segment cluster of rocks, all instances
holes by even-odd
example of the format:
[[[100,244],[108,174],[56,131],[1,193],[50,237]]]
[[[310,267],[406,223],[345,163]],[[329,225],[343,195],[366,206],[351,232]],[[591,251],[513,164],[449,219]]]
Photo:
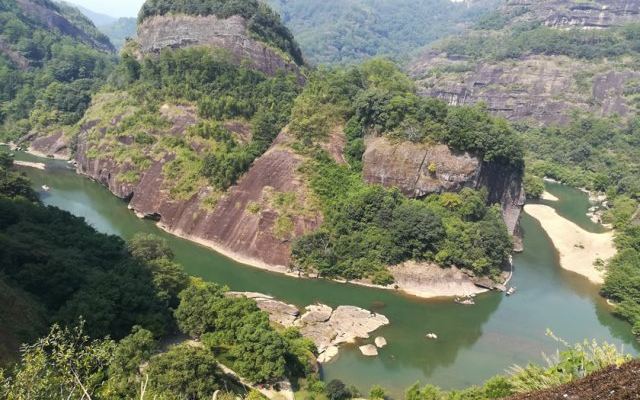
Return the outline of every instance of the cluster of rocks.
[[[255,300],[259,308],[268,313],[271,321],[286,327],[297,327],[304,337],[311,339],[315,344],[319,353],[318,362],[322,363],[330,360],[338,354],[338,346],[345,343],[353,343],[358,339],[368,339],[370,333],[390,323],[388,319],[383,315],[353,306],[340,306],[334,309],[324,304],[308,305],[302,314],[296,306],[282,302],[264,294],[251,292],[228,292],[229,296],[244,296]],[[366,355],[377,355],[377,349],[386,346],[386,340],[378,336],[375,340],[376,345],[363,346],[359,349]],[[368,347],[373,347],[373,351]],[[366,351],[362,347],[366,347]]]

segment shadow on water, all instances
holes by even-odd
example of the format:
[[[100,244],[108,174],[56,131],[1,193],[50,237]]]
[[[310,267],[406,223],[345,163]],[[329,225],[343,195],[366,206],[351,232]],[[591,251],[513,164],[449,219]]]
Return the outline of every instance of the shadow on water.
[[[346,304],[359,306],[382,313],[392,322],[374,334],[384,336],[389,343],[376,358],[365,358],[354,345],[341,351],[337,359],[325,365],[322,371],[326,379],[338,378],[355,385],[365,394],[374,383],[384,386],[396,397],[400,397],[405,388],[416,382],[431,383],[447,388],[458,388],[479,383],[513,365],[542,360],[541,352],[553,353],[558,345],[544,334],[548,328],[570,342],[591,338],[608,341],[635,353],[640,349],[630,333],[629,325],[612,316],[605,302],[598,296],[596,287],[577,275],[564,271],[558,266],[557,255],[549,239],[536,221],[525,214],[522,223],[525,233],[525,252],[514,257],[515,276],[512,285],[519,287],[517,293],[509,298],[497,293],[489,293],[479,296],[475,306],[465,307],[448,300],[423,300],[388,291],[354,286],[319,280],[301,280],[267,272],[236,263],[208,249],[162,232],[150,221],[141,220],[128,210],[124,202],[114,197],[102,186],[76,175],[60,162],[46,161],[55,167],[48,171],[24,169],[38,189],[43,183],[53,188],[41,198],[47,204],[59,207],[83,217],[98,230],[128,238],[138,232],[155,233],[165,238],[188,273],[229,286],[235,290],[264,292],[299,306],[320,302],[333,306]],[[584,202],[584,194],[571,189],[561,193],[549,188],[561,200],[560,207],[577,199]],[[439,340],[429,340],[424,337],[429,332],[438,333]],[[373,338],[362,342],[370,343]]]

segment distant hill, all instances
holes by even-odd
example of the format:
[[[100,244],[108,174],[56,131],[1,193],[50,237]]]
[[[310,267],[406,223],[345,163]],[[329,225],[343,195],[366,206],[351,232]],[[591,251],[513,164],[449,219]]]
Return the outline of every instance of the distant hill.
[[[308,0],[266,0],[281,16],[283,21],[294,34],[308,60],[314,63],[348,63],[375,56],[386,56],[397,59],[404,59],[413,51],[450,34],[461,31],[467,24],[476,20],[487,12],[495,9],[502,2],[498,0],[481,0],[458,2],[447,0],[326,0],[322,1]]]
[[[123,47],[127,38],[136,38],[137,21],[135,17],[121,17],[119,18],[91,10],[73,3],[66,3],[81,11],[84,15],[93,22],[100,32],[107,36],[116,49],[119,50]]]
[[[47,0],[9,0],[0,2],[0,140],[16,139],[28,133],[36,134],[41,130],[60,124],[75,123],[83,114],[90,101],[90,95],[105,78],[112,63],[114,48],[107,37],[103,34],[77,9],[67,4],[57,4]]]
[[[78,9],[98,27],[112,24],[116,22],[118,18],[105,14],[94,11],[80,5],[74,3],[68,2],[60,2],[65,3],[70,5]]]

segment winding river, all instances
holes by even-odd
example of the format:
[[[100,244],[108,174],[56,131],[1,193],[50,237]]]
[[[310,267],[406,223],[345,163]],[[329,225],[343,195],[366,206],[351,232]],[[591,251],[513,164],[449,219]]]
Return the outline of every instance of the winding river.
[[[392,324],[375,333],[385,336],[389,344],[377,358],[364,358],[355,347],[343,348],[337,358],[323,367],[323,377],[327,380],[338,378],[361,389],[365,394],[374,383],[384,386],[394,395],[399,395],[409,386],[416,382],[436,384],[444,388],[459,388],[478,383],[498,373],[502,373],[513,364],[525,364],[529,361],[542,362],[542,353],[553,354],[559,345],[546,335],[547,328],[570,343],[592,338],[622,346],[627,353],[638,354],[640,345],[631,334],[629,325],[613,316],[608,305],[598,294],[598,288],[580,276],[561,269],[551,242],[539,224],[526,214],[521,222],[525,233],[525,252],[514,256],[515,274],[511,284],[519,289],[511,298],[498,293],[490,293],[479,296],[475,306],[462,306],[447,300],[422,300],[387,291],[317,280],[301,280],[267,272],[237,263],[206,248],[164,233],[151,222],[138,219],[122,201],[113,196],[103,187],[74,173],[64,162],[38,159],[26,154],[18,154],[18,159],[48,163],[48,171],[23,168],[37,189],[44,183],[53,189],[41,195],[45,204],[59,207],[84,218],[99,231],[128,238],[138,232],[149,232],[165,237],[188,273],[229,286],[234,290],[263,292],[300,306],[320,302],[332,305],[354,305],[381,312],[390,319]],[[547,203],[557,209],[560,214],[591,231],[602,230],[584,215],[588,206],[587,196],[578,190],[550,183],[547,189],[561,200]],[[439,340],[424,339],[427,332],[437,332]]]

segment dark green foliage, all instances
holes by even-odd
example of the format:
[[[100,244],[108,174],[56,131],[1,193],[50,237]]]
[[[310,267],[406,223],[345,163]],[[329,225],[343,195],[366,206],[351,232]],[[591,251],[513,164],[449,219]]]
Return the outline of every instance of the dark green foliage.
[[[180,294],[181,302],[175,313],[178,324],[181,330],[193,337],[201,337],[204,344],[210,349],[228,355],[234,370],[244,377],[255,382],[275,382],[286,375],[290,377],[300,377],[312,373],[311,367],[313,360],[314,346],[301,338],[297,332],[288,330],[281,333],[277,331],[270,325],[268,315],[258,308],[255,301],[242,297],[237,298],[225,296],[225,290],[211,283],[197,283],[190,286]]]
[[[384,267],[408,260],[436,261],[444,265],[453,265],[467,268],[481,275],[496,275],[507,261],[512,247],[510,238],[498,209],[486,206],[486,193],[465,189],[459,194],[446,194],[428,197],[424,200],[409,200],[396,191],[362,183],[360,176],[349,169],[325,159],[316,161],[307,168],[312,188],[322,201],[325,220],[322,229],[301,237],[294,242],[292,253],[294,267],[303,272],[317,271],[323,276],[351,279],[370,278],[380,284],[388,284],[393,282]]]
[[[98,32],[94,26],[76,10],[65,5],[56,5],[48,1],[42,4],[54,12],[61,12],[82,35],[67,35],[58,30],[53,30],[38,18],[22,12],[15,2],[7,2],[0,10],[0,38],[16,56],[8,59],[3,53],[0,60],[0,139],[16,139],[33,128],[41,128],[56,124],[72,124],[80,119],[89,104],[91,95],[102,83],[113,63],[110,52],[112,48],[106,37]]]
[[[24,178],[20,177],[20,189],[16,191],[16,185],[0,185],[0,271],[12,285],[18,287],[32,295],[47,311],[51,322],[74,323],[81,315],[87,322],[87,332],[96,338],[108,335],[118,338],[127,335],[133,325],[141,325],[159,334],[165,331],[169,315],[157,297],[153,275],[145,265],[129,257],[121,240],[113,236],[99,234],[82,219],[55,208],[44,207],[35,201],[35,195]],[[0,177],[15,183],[17,174],[0,167]]]
[[[138,19],[140,22],[149,17],[157,15],[174,14],[205,15],[215,15],[220,18],[228,18],[235,15],[240,15],[248,21],[248,29],[260,39],[280,49],[291,56],[294,61],[300,65],[304,63],[301,52],[291,33],[282,23],[279,16],[265,4],[257,0],[151,0],[147,0],[141,8]]]
[[[352,394],[343,382],[337,379],[334,379],[327,384],[325,390],[329,399],[332,400],[345,400],[350,399],[354,396]]]
[[[603,295],[615,301],[617,305],[614,312],[631,323],[633,333],[640,336],[640,226],[638,214],[638,202],[627,198],[619,198],[614,202],[614,206],[610,213],[615,217],[611,219],[617,229],[615,242],[619,253],[608,263],[605,282],[602,288]]]
[[[166,352],[155,356],[150,360],[148,370],[150,392],[161,398],[204,399],[212,398],[214,391],[223,388],[224,373],[219,367],[213,354],[207,349],[194,347],[186,344],[172,347]]]
[[[158,350],[158,345],[152,333],[139,327],[134,327],[131,334],[122,339],[118,344],[114,352],[108,368],[109,379],[107,392],[115,397],[118,396],[122,398],[135,398],[142,378],[140,370],[140,366],[148,362],[151,358]]]
[[[542,195],[545,189],[544,183],[543,179],[537,176],[530,173],[525,173],[524,180],[523,178],[523,183],[527,198],[532,199],[539,199]]]
[[[523,168],[523,147],[513,128],[503,119],[492,117],[482,104],[470,107],[449,107],[442,101],[418,96],[413,82],[392,63],[384,60],[375,60],[345,70],[321,70],[313,76],[301,96],[297,98],[292,113],[291,130],[305,144],[326,136],[333,125],[343,124],[347,121],[345,131],[349,140],[346,148],[347,158],[357,170],[363,149],[362,138],[367,133],[386,136],[414,142],[438,141],[447,144],[455,149],[480,154],[486,162],[491,162]]]
[[[305,56],[317,64],[325,64],[350,63],[376,56],[387,56],[396,59],[408,58],[412,52],[438,39],[458,31],[466,22],[477,20],[485,10],[493,8],[501,2],[492,0],[475,1],[471,4],[453,3],[448,0],[326,0],[322,1],[310,0],[268,0],[269,4],[282,15],[283,20],[292,31],[304,50]]]
[[[520,127],[530,159],[527,167],[534,175],[552,178],[575,187],[585,187],[589,189],[606,192],[611,195],[626,194],[636,197],[640,196],[640,139],[640,121],[635,119],[622,123],[614,118],[606,119],[589,116],[576,116],[571,123],[564,127],[552,126],[541,128]]]

